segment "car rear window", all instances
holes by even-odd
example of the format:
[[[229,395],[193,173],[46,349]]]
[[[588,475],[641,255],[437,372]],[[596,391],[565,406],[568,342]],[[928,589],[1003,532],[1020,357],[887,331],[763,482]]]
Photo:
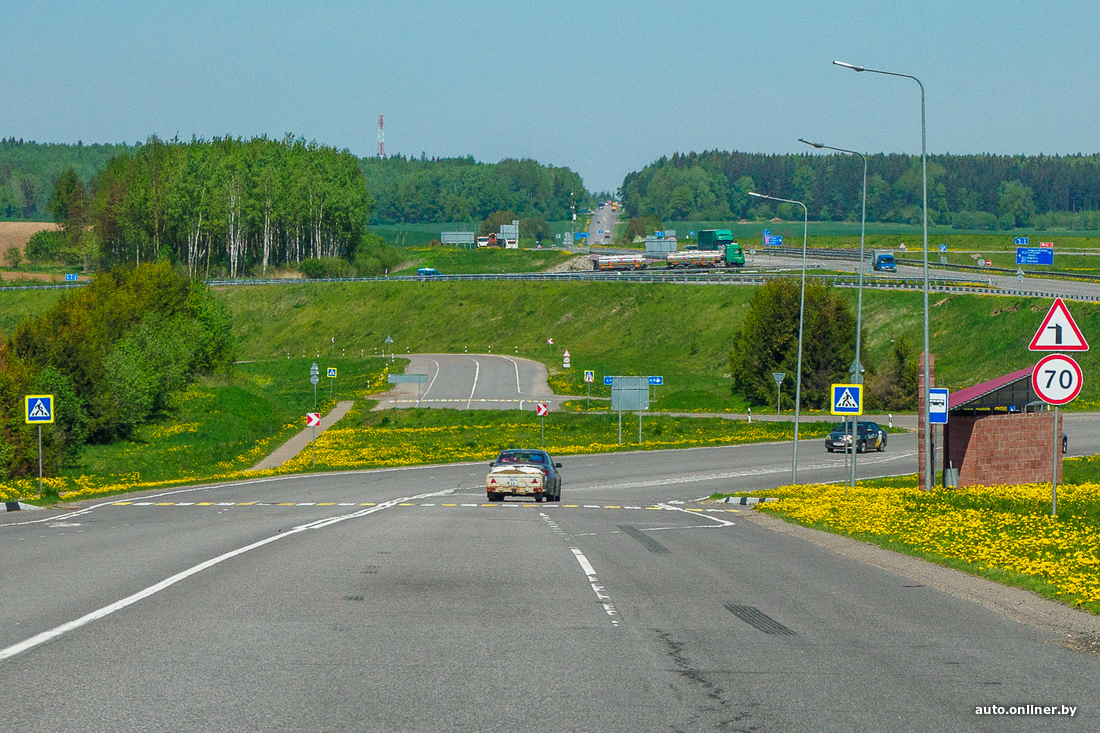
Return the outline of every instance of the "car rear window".
[[[502,453],[498,460],[499,463],[545,463],[544,455],[537,453]]]

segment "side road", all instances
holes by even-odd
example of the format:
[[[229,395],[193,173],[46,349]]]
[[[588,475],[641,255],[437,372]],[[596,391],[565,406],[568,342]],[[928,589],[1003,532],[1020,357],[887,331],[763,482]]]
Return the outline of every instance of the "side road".
[[[276,468],[297,455],[308,446],[313,438],[314,428],[305,428],[265,458],[248,470],[256,471]],[[322,433],[346,415],[354,405],[354,401],[340,401],[327,415],[322,417],[320,424],[316,431],[318,435]]]

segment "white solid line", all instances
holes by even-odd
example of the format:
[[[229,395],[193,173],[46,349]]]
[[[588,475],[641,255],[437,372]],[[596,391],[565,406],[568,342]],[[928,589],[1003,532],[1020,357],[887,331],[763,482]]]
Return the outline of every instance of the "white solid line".
[[[427,396],[431,389],[440,371],[440,367],[439,363],[435,360],[429,358],[429,361],[432,361],[436,368],[435,374],[430,382],[428,387],[421,396],[422,399]]]
[[[519,365],[515,360],[510,357],[505,356],[505,358],[512,362],[515,367],[516,374],[517,394],[523,394],[520,386]]]
[[[0,650],[0,662],[54,639],[136,603],[211,567],[237,556],[292,535],[312,529],[320,529],[350,519],[365,516],[409,500],[436,496],[444,492],[434,492],[428,494],[392,500],[354,513],[325,519],[305,524],[210,559],[170,577],[129,596],[76,619],[36,635],[24,641]]]
[[[734,526],[734,523],[717,517],[710,516],[706,514],[698,512],[693,512],[686,509],[659,503],[656,505],[666,510],[679,511],[693,516],[718,522],[723,526]]]
[[[480,368],[480,363],[475,359],[473,359],[476,365],[475,376],[471,392],[470,397],[467,401],[467,409],[469,409],[475,393],[479,376]]]

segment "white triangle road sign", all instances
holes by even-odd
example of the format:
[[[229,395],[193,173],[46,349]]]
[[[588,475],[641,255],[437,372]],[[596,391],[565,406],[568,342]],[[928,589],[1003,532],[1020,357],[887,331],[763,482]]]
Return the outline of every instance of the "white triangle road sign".
[[[33,419],[49,419],[50,415],[50,411],[46,407],[43,401],[40,399],[35,401],[34,405],[29,412],[29,416]]]
[[[1057,297],[1029,345],[1029,350],[1036,351],[1087,351],[1089,346],[1062,299]]]
[[[836,405],[836,409],[858,409],[859,405],[857,400],[853,396],[850,390],[846,389],[842,394]]]

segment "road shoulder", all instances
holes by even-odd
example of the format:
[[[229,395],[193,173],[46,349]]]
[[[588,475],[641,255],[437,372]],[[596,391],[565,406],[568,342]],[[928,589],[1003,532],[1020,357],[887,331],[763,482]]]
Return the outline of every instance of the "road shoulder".
[[[805,527],[754,510],[742,513],[742,518],[773,531],[799,538],[850,559],[900,575],[923,585],[982,606],[1008,619],[1057,635],[1063,644],[1078,650],[1100,655],[1100,617],[1044,598],[1027,590],[1004,585],[914,557],[898,553],[848,537]]]

